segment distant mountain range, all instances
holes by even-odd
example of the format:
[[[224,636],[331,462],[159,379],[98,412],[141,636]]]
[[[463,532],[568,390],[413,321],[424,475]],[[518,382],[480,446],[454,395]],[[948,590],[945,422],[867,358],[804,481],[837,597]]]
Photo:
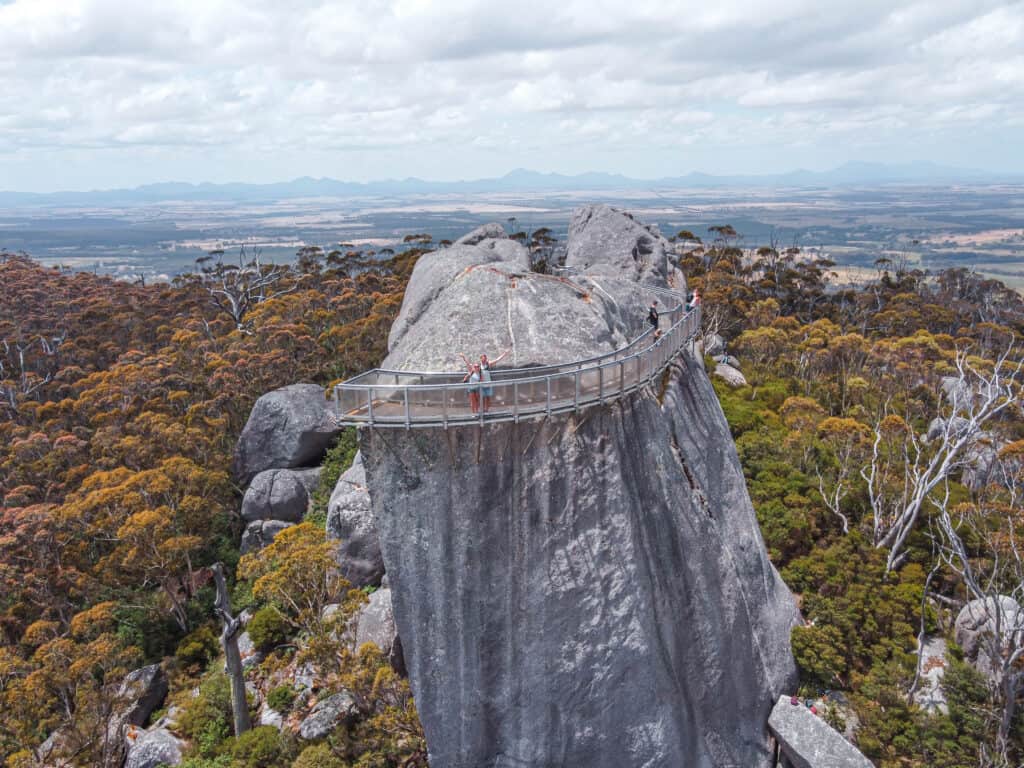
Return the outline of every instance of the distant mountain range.
[[[353,182],[324,178],[301,177],[291,181],[265,184],[231,183],[220,184],[160,183],[125,189],[40,193],[0,192],[0,207],[90,205],[128,205],[175,201],[265,202],[301,198],[321,198],[408,197],[435,194],[459,194],[602,191],[623,190],[660,190],[729,187],[783,188],[824,187],[910,183],[946,184],[951,183],[1024,182],[1023,175],[999,175],[986,171],[948,167],[927,163],[894,165],[852,162],[827,171],[798,170],[782,174],[764,175],[713,175],[695,172],[686,175],[648,180],[601,172],[567,175],[518,169],[498,178],[445,182],[412,178],[366,182]]]

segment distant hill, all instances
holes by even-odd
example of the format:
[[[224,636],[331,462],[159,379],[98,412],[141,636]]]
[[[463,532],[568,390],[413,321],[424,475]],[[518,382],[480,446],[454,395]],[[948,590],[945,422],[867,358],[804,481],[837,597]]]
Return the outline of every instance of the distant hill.
[[[637,179],[618,174],[595,172],[571,175],[516,169],[501,177],[447,182],[425,180],[413,177],[367,182],[342,181],[328,178],[301,177],[291,181],[265,184],[231,183],[226,184],[167,182],[122,189],[44,193],[0,192],[0,207],[90,205],[132,205],[172,201],[262,202],[310,197],[403,197],[432,194],[470,194],[516,192],[542,192],[603,190],[682,189],[726,187],[823,187],[904,183],[980,183],[1004,181],[1024,182],[1024,176],[1000,176],[987,171],[949,167],[928,163],[893,165],[875,163],[851,162],[827,171],[797,170],[782,174],[756,175],[716,175],[694,172],[681,176],[652,179]]]

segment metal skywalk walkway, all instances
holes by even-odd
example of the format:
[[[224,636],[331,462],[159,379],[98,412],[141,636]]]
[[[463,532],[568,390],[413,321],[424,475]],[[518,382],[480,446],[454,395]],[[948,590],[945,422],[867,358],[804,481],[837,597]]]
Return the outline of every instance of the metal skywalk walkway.
[[[397,428],[442,427],[512,421],[578,411],[589,406],[609,402],[635,391],[654,380],[700,329],[700,305],[685,313],[685,295],[665,289],[645,288],[658,298],[671,298],[679,303],[661,315],[669,319],[669,327],[657,340],[650,328],[623,347],[600,356],[551,366],[492,370],[492,382],[485,384],[462,383],[465,371],[439,372],[418,372],[375,369],[360,374],[334,387],[334,402],[339,423],[346,425]],[[489,410],[473,414],[468,397],[470,390],[487,386],[494,391]]]

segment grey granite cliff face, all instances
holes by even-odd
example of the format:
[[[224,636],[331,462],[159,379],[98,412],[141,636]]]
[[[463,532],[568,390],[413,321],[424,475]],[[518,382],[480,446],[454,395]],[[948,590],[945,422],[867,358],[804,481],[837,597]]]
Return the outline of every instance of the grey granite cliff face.
[[[363,432],[361,446],[371,500],[392,592],[395,618],[434,768],[525,766],[768,766],[772,757],[766,723],[776,697],[796,682],[788,635],[798,617],[794,600],[767,559],[727,425],[700,362],[684,355],[672,367],[664,387],[571,417],[464,429]],[[645,305],[631,280],[679,279],[654,247],[644,268],[573,298],[571,285],[534,276],[467,281],[466,264],[427,291],[416,282],[441,268],[419,262],[402,313],[409,319],[393,345],[387,365],[416,368],[451,359],[453,348],[493,353],[514,345],[517,365],[562,361],[615,347],[641,324]],[[596,272],[617,275],[617,264],[632,264],[637,222],[603,207],[578,213],[569,250]],[[453,338],[443,330],[455,309],[472,334]],[[567,322],[545,327],[549,309]],[[489,251],[486,240],[463,248]],[[606,234],[588,232],[588,220]]]

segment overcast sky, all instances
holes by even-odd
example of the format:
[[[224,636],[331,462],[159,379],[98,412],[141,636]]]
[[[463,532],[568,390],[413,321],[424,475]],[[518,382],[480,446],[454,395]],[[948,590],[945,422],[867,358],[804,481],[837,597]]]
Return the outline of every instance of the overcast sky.
[[[992,0],[781,0],[621,1],[351,0],[330,3],[289,0],[0,0],[0,189],[34,191],[117,187],[159,181],[277,181],[307,175],[359,180],[414,176],[440,180],[498,175],[517,167],[569,173],[598,170],[652,178],[689,172],[754,173],[827,168],[851,160],[902,162],[922,160],[967,167],[1024,172],[1024,3]]]

